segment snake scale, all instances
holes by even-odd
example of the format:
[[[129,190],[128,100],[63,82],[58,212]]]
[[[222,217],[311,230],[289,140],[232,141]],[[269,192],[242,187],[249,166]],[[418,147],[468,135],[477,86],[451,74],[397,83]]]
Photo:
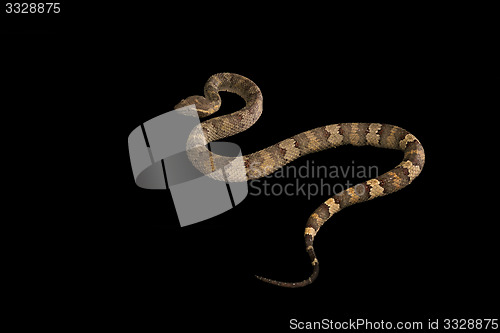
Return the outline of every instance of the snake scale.
[[[244,165],[243,174],[233,175],[231,181],[245,181],[259,178],[270,174],[298,158],[308,154],[343,145],[367,146],[400,150],[403,152],[403,161],[391,170],[379,176],[356,185],[334,195],[320,205],[310,216],[305,227],[305,246],[313,267],[313,272],[306,280],[299,282],[283,282],[257,276],[260,280],[274,285],[293,288],[305,286],[311,283],[317,278],[319,271],[319,263],[313,247],[314,239],[322,225],[336,213],[351,205],[383,196],[399,190],[410,184],[421,173],[425,160],[424,150],[418,139],[407,131],[397,126],[377,123],[339,123],[320,127],[298,134],[259,151],[243,156]],[[194,104],[200,118],[208,116],[217,111],[221,105],[220,90],[235,93],[243,98],[246,104],[241,110],[204,121],[199,126],[206,142],[216,141],[246,130],[256,122],[262,113],[263,97],[261,91],[257,85],[246,77],[231,73],[220,73],[210,76],[204,87],[204,96],[191,96],[183,100],[175,106],[176,109]],[[197,165],[196,167],[206,173],[211,170],[207,166]],[[224,156],[215,156],[215,160],[224,158]]]

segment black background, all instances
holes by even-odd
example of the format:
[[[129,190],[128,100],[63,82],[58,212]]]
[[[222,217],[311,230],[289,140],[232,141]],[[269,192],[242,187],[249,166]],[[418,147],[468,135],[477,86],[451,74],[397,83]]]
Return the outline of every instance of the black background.
[[[498,273],[494,270],[498,255],[494,219],[480,212],[489,199],[482,187],[490,176],[470,168],[488,160],[476,147],[479,137],[473,132],[489,126],[479,111],[492,110],[483,100],[494,91],[476,77],[489,54],[466,16],[457,21],[450,11],[367,8],[283,8],[248,10],[231,6],[227,12],[212,12],[204,8],[156,7],[148,3],[92,6],[72,3],[57,17],[6,17],[3,33],[7,88],[2,95],[14,129],[25,134],[6,136],[23,148],[8,155],[22,163],[6,164],[8,174],[22,174],[27,185],[11,196],[13,203],[26,203],[16,213],[12,252],[14,290],[23,294],[19,305],[33,310],[37,323],[51,325],[124,327],[158,325],[165,329],[176,323],[187,329],[213,327],[224,331],[245,328],[286,331],[292,318],[308,322],[327,318],[337,321],[364,318],[374,321],[426,320],[440,318],[489,318],[498,314]],[[339,122],[375,122],[399,125],[418,137],[426,150],[426,164],[420,176],[407,188],[395,194],[349,208],[334,216],[316,237],[315,248],[322,266],[318,280],[308,287],[291,290],[267,285],[254,278],[255,274],[286,281],[301,281],[312,270],[303,246],[303,228],[308,217],[326,197],[250,196],[234,209],[201,223],[180,228],[169,191],[146,191],[136,186],[131,171],[126,140],[130,132],[142,123],[173,108],[176,103],[189,95],[200,94],[209,75],[220,72],[234,72],[252,79],[262,90],[265,102],[263,115],[252,128],[231,138],[247,154],[311,128]],[[367,148],[344,147],[315,154],[293,163],[298,167],[313,159],[316,165],[349,165],[353,160],[362,165],[376,165],[385,173],[402,160],[399,152]],[[243,100],[226,92],[220,113],[231,113],[243,106]]]

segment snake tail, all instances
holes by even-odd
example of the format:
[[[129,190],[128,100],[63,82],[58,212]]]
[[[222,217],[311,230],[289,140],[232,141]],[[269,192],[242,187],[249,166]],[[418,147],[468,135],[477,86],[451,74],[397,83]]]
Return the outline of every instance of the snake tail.
[[[306,250],[309,255],[313,268],[313,272],[309,278],[300,282],[283,282],[270,279],[259,276],[256,277],[263,281],[277,286],[293,288],[305,286],[313,282],[319,274],[319,263],[314,251],[313,242],[322,225],[336,213],[349,206],[393,193],[409,185],[420,173],[425,162],[425,157],[423,148],[420,142],[412,135],[405,130],[399,127],[391,125],[371,124],[366,124],[366,128],[379,128],[378,135],[382,134],[379,130],[384,129],[384,135],[376,140],[372,142],[379,147],[402,150],[404,155],[402,162],[393,169],[376,178],[371,179],[344,190],[330,198],[323,203],[312,213],[307,222],[304,233]],[[353,127],[353,124],[342,124],[343,127]],[[349,139],[343,143],[352,144]],[[386,133],[391,133],[390,137]]]

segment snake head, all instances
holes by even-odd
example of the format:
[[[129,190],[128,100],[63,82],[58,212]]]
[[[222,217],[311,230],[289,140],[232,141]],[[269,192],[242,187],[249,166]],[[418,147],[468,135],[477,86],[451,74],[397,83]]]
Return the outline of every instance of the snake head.
[[[176,109],[195,104],[198,114],[199,117],[204,117],[209,115],[214,112],[215,112],[212,105],[211,104],[205,97],[197,95],[194,95],[182,100],[174,107]]]

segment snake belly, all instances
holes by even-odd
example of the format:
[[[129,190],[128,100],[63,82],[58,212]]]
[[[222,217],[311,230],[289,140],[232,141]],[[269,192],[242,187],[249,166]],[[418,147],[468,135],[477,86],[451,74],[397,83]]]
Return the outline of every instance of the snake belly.
[[[407,131],[397,126],[378,123],[339,123],[320,127],[303,132],[259,151],[243,156],[244,170],[227,176],[230,181],[246,181],[260,178],[270,174],[298,158],[308,154],[344,145],[367,146],[399,150],[403,151],[403,160],[391,170],[377,177],[358,184],[330,197],[313,212],[307,221],[304,232],[306,249],[313,267],[313,273],[306,279],[299,282],[283,282],[257,276],[260,280],[274,285],[293,288],[305,286],[311,283],[317,278],[319,271],[319,263],[313,247],[314,239],[323,224],[336,213],[349,206],[393,193],[410,184],[421,173],[425,160],[424,150],[418,139]],[[262,113],[262,94],[258,86],[246,77],[231,73],[219,73],[211,76],[206,83],[204,89],[204,96],[194,95],[183,100],[175,106],[176,109],[194,104],[199,117],[206,117],[219,110],[221,104],[220,91],[232,92],[242,97],[247,104],[241,109],[233,113],[206,120],[200,124],[199,132],[206,143],[222,139],[246,130],[256,122]],[[215,165],[224,165],[229,157],[210,154],[210,163],[192,161],[199,170],[205,174],[212,172]]]

